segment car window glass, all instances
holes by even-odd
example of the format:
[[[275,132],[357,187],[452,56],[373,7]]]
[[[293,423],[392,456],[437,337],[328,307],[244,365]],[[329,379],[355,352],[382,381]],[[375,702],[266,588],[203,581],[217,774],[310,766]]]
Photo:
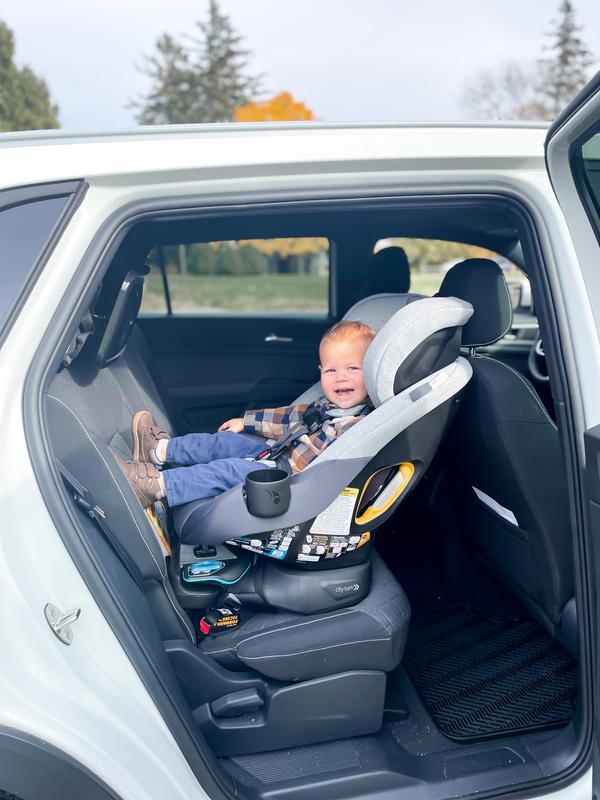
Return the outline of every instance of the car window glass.
[[[22,203],[0,210],[0,240],[3,256],[0,268],[0,278],[2,286],[0,293],[0,330],[7,318],[10,310],[20,294],[24,290],[41,251],[48,240],[69,198],[68,196],[41,199]]]
[[[146,260],[151,269],[146,282],[141,312],[146,314],[259,313],[291,313],[327,315],[329,308],[329,241],[321,237],[288,238],[240,240],[160,246],[154,247]]]
[[[502,268],[508,288],[514,313],[531,314],[532,304],[529,281],[524,272],[507,258],[485,248],[450,241],[406,238],[402,237],[390,237],[376,241],[372,252],[377,253],[389,247],[401,247],[406,255],[410,271],[410,292],[431,296],[436,294],[446,273],[458,262],[470,258],[488,258],[493,260]]]
[[[584,202],[587,208],[588,214],[597,234],[600,239],[600,133],[596,133],[583,144],[578,155],[581,159],[585,178],[585,184],[588,191],[584,195]]]

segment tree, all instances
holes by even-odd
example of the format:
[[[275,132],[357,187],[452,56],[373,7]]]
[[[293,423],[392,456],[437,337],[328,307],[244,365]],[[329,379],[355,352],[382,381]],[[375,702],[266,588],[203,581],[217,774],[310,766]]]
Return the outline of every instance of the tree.
[[[461,104],[470,115],[484,119],[539,119],[545,110],[531,99],[536,88],[531,69],[514,61],[505,63],[498,71],[486,70],[480,72],[466,85],[461,98]]]
[[[547,58],[539,59],[535,66],[514,62],[506,63],[497,71],[488,70],[480,72],[467,84],[461,98],[461,105],[472,115],[481,118],[501,119],[550,120],[568,103],[587,81],[587,71],[593,60],[592,55],[578,36],[579,27],[575,25],[573,4],[569,0],[562,0],[559,10],[560,18],[554,21],[555,29],[547,35],[551,37],[552,43],[544,48],[549,54]]]
[[[234,118],[236,122],[284,121],[306,121],[315,119],[313,112],[302,102],[295,101],[289,92],[281,92],[265,102],[252,101],[235,109]]]
[[[144,105],[137,116],[138,124],[160,124],[194,122],[196,113],[195,102],[197,95],[194,84],[195,78],[187,51],[168,34],[164,34],[156,42],[156,54],[146,59],[146,73],[153,78],[154,84],[144,101]]]
[[[549,52],[549,56],[538,61],[541,71],[541,79],[537,87],[543,103],[548,109],[552,118],[558,114],[587,82],[588,69],[594,60],[591,53],[579,37],[580,27],[575,24],[575,13],[573,5],[569,0],[562,0],[559,10],[559,19],[553,21],[555,29],[547,34],[553,41],[543,49]]]
[[[131,105],[141,108],[136,118],[140,124],[207,122],[233,121],[234,108],[247,103],[260,92],[260,77],[247,74],[249,51],[241,47],[242,37],[236,34],[228,17],[220,12],[217,0],[210,0],[207,22],[198,21],[196,25],[200,32],[200,37],[187,37],[190,46],[165,33],[156,43],[157,54],[147,58],[143,70],[153,81],[150,91],[141,101],[134,101]]]
[[[27,66],[20,68],[14,63],[14,35],[5,23],[0,22],[0,131],[7,131],[50,129],[59,127],[58,114],[58,107],[51,102],[48,86],[44,80],[38,76]]]

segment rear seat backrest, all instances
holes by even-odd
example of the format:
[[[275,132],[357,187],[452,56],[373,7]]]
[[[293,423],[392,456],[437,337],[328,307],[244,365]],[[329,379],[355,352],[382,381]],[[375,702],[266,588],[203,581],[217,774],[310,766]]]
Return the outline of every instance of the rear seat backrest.
[[[95,501],[105,512],[107,521],[130,560],[137,566],[144,591],[155,616],[163,639],[187,638],[195,642],[195,635],[188,617],[178,604],[169,581],[165,559],[149,519],[131,492],[128,484],[114,458],[113,452],[128,460],[132,454],[131,415],[141,407],[148,407],[163,426],[170,428],[164,407],[134,344],[126,356],[118,359],[110,366],[100,370],[89,364],[89,358],[77,358],[71,366],[56,375],[49,390],[47,407],[48,425],[55,454],[68,470],[86,487],[92,490]]]

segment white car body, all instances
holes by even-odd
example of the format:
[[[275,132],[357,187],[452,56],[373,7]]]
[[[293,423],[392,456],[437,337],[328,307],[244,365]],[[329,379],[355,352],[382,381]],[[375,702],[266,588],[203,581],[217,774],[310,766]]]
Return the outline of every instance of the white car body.
[[[575,371],[569,378],[581,388],[583,429],[600,424],[600,272],[591,258],[597,243],[582,220],[568,224],[554,194],[544,163],[545,126],[538,125],[289,125],[177,127],[80,136],[55,133],[4,135],[0,138],[0,183],[3,189],[60,180],[85,180],[89,187],[0,348],[0,405],[4,450],[0,512],[2,547],[0,559],[2,668],[0,672],[0,725],[43,741],[68,755],[126,800],[207,797],[61,540],[38,486],[24,434],[22,393],[30,364],[88,246],[107,219],[131,202],[154,198],[199,198],[206,204],[226,194],[297,193],[313,196],[320,192],[379,193],[396,195],[483,192],[506,193],[525,205],[534,219],[554,293],[561,298],[565,324],[571,332]],[[49,601],[63,611],[80,607],[82,616],[73,626],[73,644],[66,648],[50,630],[43,613]],[[591,768],[571,785],[551,795],[557,799],[582,800],[592,797]]]

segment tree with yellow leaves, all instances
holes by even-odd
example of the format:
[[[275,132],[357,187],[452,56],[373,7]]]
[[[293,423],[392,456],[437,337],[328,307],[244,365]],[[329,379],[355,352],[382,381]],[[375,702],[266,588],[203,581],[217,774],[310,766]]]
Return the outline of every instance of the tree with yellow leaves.
[[[303,102],[295,101],[290,93],[284,91],[263,102],[250,102],[234,109],[234,121],[239,122],[298,121],[309,121],[315,119],[313,112],[305,106]]]

